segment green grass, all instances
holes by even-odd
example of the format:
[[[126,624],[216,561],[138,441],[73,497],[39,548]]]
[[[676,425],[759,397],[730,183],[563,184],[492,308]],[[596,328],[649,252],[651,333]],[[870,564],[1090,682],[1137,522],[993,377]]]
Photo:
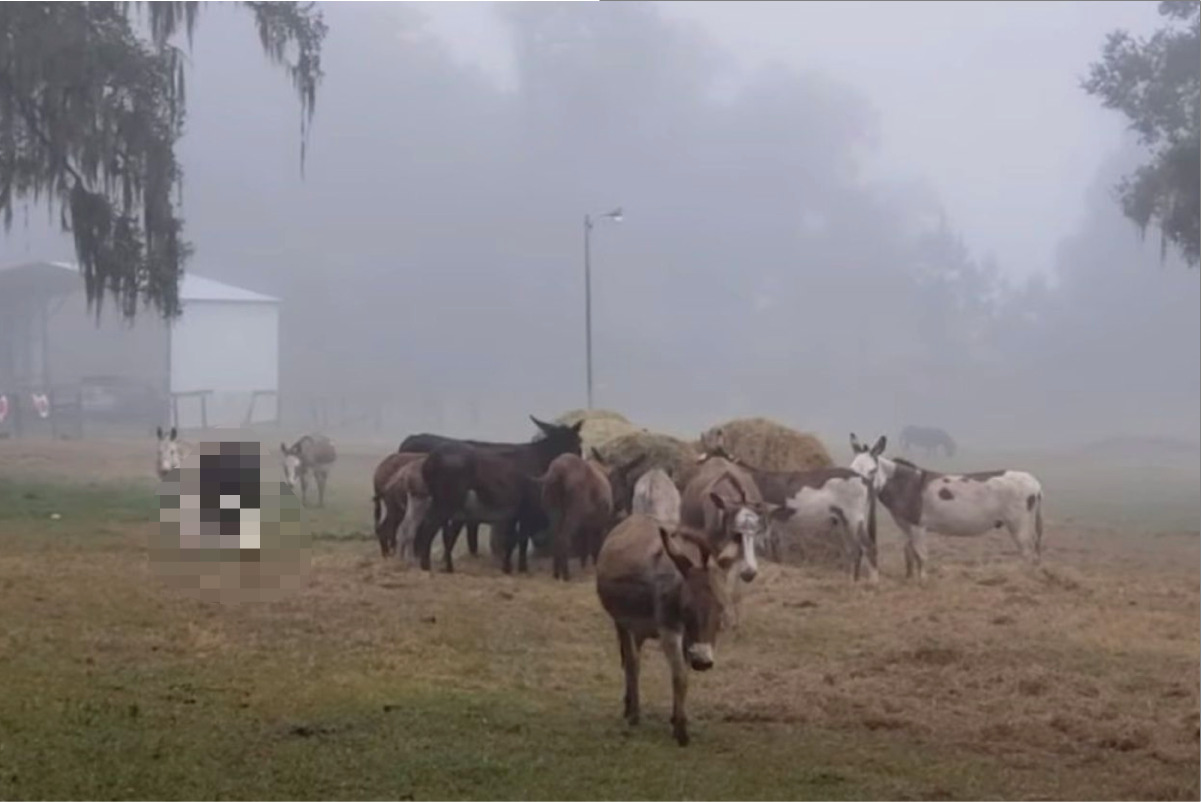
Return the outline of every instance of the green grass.
[[[1197,798],[1196,541],[1162,541],[1193,561],[1164,573],[1118,559],[1068,577],[1076,589],[1029,574],[998,546],[939,542],[939,576],[925,587],[905,586],[887,575],[900,559],[889,541],[884,588],[877,593],[848,587],[842,577],[799,572],[762,582],[743,635],[719,642],[719,667],[693,678],[689,701],[693,744],[683,750],[670,738],[668,673],[653,642],[643,651],[643,724],[631,730],[620,719],[621,676],[611,627],[598,606],[589,576],[565,586],[546,576],[504,577],[484,562],[459,557],[460,575],[428,577],[382,565],[362,523],[370,508],[348,486],[328,509],[310,511],[318,539],[310,583],[299,595],[271,602],[224,607],[181,597],[153,580],[143,546],[159,512],[153,482],[96,485],[0,480],[0,799],[598,799],[712,799]]]
[[[62,526],[67,527],[85,520],[126,523],[158,520],[159,500],[153,483],[134,483],[126,481],[78,483],[16,480],[0,476],[0,520],[17,521],[49,521],[52,514],[61,515]]]

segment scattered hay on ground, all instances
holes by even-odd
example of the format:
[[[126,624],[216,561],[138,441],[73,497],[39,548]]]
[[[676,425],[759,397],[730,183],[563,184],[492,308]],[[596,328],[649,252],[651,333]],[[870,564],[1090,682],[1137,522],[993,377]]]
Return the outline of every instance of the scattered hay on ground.
[[[572,425],[583,419],[584,424],[581,430],[581,436],[584,454],[588,456],[593,448],[600,449],[608,443],[618,438],[632,433],[644,431],[619,413],[607,410],[572,410],[558,417],[555,422],[564,425]]]
[[[729,454],[750,466],[767,471],[790,471],[809,470],[832,467],[834,463],[826,448],[816,436],[791,429],[766,418],[758,417],[728,421],[711,428],[701,435],[701,446],[706,452],[719,445]]]

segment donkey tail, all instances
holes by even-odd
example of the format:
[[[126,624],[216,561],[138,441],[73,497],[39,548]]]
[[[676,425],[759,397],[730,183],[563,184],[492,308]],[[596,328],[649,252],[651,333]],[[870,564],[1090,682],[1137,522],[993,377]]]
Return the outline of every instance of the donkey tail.
[[[375,494],[372,499],[374,512],[373,519],[377,527],[382,524],[381,515],[381,497],[379,494]]]

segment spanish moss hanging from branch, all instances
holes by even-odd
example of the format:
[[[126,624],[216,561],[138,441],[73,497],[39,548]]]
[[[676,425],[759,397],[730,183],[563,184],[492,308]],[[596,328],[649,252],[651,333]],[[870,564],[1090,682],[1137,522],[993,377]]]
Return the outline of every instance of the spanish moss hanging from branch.
[[[58,211],[63,230],[71,233],[86,292],[88,308],[99,317],[106,297],[114,301],[127,321],[149,306],[168,319],[179,315],[179,284],[193,247],[185,240],[179,209],[183,174],[174,152],[185,122],[185,78],[183,53],[171,42],[182,26],[190,44],[199,5],[194,2],[130,3],[28,3],[0,5],[0,206],[6,231],[11,229],[15,202],[46,199]],[[320,51],[327,28],[312,3],[244,3],[255,17],[264,53],[287,73],[300,100],[302,175],[310,123],[321,76]],[[148,7],[149,37],[138,36],[130,13]]]

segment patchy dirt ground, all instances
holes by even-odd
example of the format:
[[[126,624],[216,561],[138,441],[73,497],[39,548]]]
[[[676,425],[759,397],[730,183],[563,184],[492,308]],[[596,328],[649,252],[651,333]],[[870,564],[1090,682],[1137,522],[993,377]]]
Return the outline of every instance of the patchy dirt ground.
[[[1198,693],[1201,614],[1199,534],[1144,495],[1116,500],[1110,485],[1094,492],[1099,510],[1119,505],[1140,527],[1098,522],[1085,476],[1059,495],[1082,500],[1048,520],[1045,563],[1038,569],[1022,565],[1007,539],[931,540],[933,575],[924,585],[906,582],[896,532],[881,527],[883,582],[875,591],[814,568],[769,565],[747,594],[743,630],[719,642],[715,671],[692,677],[693,745],[681,751],[670,738],[668,674],[653,645],[644,654],[644,721],[632,732],[620,720],[621,675],[615,639],[587,574],[564,587],[536,562],[532,577],[504,577],[485,558],[461,557],[459,574],[430,576],[381,562],[369,529],[370,472],[384,448],[344,446],[327,509],[313,512],[312,570],[304,590],[275,602],[226,606],[184,598],[153,576],[145,544],[157,526],[150,444],[0,442],[0,798],[585,798],[1196,799],[1199,795]]]

